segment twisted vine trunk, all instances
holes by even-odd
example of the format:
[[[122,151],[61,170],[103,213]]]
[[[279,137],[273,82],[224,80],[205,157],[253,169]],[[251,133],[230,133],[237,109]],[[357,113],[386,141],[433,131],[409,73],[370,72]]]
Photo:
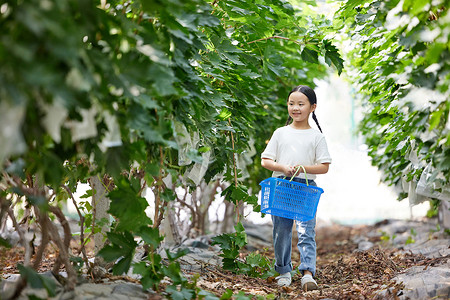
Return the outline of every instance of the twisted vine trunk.
[[[64,215],[59,207],[49,206],[47,211],[34,206],[34,211],[37,223],[40,225],[42,237],[41,242],[36,253],[32,266],[36,270],[41,263],[44,252],[49,243],[52,242],[57,246],[59,251],[52,272],[56,276],[58,275],[61,265],[64,265],[67,275],[67,282],[66,287],[69,291],[75,288],[77,281],[77,275],[70,261],[70,242],[72,235],[69,225]],[[26,286],[26,279],[21,277],[21,278],[17,283],[11,299],[15,299],[20,296],[20,294]],[[57,218],[63,229],[64,234],[62,239],[55,223],[50,220],[49,212],[53,213]],[[29,263],[25,263],[25,267],[29,265]]]

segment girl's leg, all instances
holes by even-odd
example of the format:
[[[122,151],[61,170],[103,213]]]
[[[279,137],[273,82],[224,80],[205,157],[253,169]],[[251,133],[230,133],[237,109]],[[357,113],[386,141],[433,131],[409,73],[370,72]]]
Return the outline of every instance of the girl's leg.
[[[315,275],[316,267],[316,251],[315,232],[316,218],[309,221],[303,222],[296,221],[296,225],[298,234],[298,248],[300,252],[300,256],[301,262],[299,269],[303,274],[305,270],[311,272],[313,277]]]
[[[276,216],[272,216],[273,226],[273,237],[275,257],[275,271],[282,274],[292,271],[293,267],[291,262],[292,240],[292,236],[293,220],[280,217]]]

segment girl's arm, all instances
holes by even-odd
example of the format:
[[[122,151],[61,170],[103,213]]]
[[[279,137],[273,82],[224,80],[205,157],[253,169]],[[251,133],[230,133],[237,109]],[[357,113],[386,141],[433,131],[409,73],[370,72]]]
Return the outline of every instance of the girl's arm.
[[[274,171],[282,172],[284,175],[288,176],[292,176],[295,172],[295,171],[294,167],[286,165],[283,165],[276,162],[271,159],[267,158],[262,158],[261,162],[261,166],[269,170]]]
[[[324,174],[328,172],[330,163],[323,163],[321,164],[308,166],[304,166],[306,173],[311,174]],[[301,167],[299,171],[299,172],[296,174],[303,173],[303,169]],[[298,165],[294,167],[294,170],[301,166],[299,165]]]

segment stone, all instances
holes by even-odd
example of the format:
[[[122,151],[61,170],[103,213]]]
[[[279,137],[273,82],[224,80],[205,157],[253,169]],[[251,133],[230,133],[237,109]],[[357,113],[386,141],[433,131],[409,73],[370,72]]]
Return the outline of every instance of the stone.
[[[370,238],[378,238],[382,236],[382,234],[380,230],[376,230],[372,231],[368,233],[367,232],[367,237]]]
[[[258,244],[262,243],[264,247],[268,247],[272,245],[272,233],[273,229],[271,224],[254,224],[245,222],[243,225],[249,241],[249,244],[256,247],[255,243],[256,244]]]
[[[213,247],[207,247],[212,250],[205,249],[192,247],[187,247],[184,245],[181,247],[189,249],[189,253],[183,256],[178,260],[180,264],[182,270],[192,272],[198,272],[204,269],[205,266],[209,265],[220,266],[222,260],[219,254],[221,249],[216,249]],[[167,254],[163,251],[159,251],[159,253],[163,259],[167,259]],[[174,253],[181,248],[171,248],[170,252]]]
[[[84,294],[89,294],[97,296],[107,296],[111,294],[113,289],[112,285],[108,285],[102,284],[102,285],[91,283],[86,283],[81,285],[76,288],[76,293],[77,295]]]
[[[76,296],[75,291],[69,291],[64,293],[63,293],[57,297],[57,299],[62,300],[71,300],[75,298]]]
[[[410,226],[404,222],[402,221],[395,221],[391,224],[389,224],[385,231],[391,234],[396,234],[403,233],[409,230],[410,228]]]
[[[3,278],[0,285],[0,299],[8,299],[12,297],[12,293],[14,293],[16,286],[17,280],[21,279],[20,278],[20,274],[6,274],[2,276]],[[22,290],[21,296],[17,299],[28,299],[28,295],[35,295],[40,298],[45,299],[49,298],[45,289],[34,289],[28,286]],[[51,279],[55,284],[55,293],[57,294],[61,292],[63,288],[59,282],[53,275],[50,271],[39,274]]]
[[[93,277],[97,279],[104,278],[105,276],[108,272],[104,267],[97,265],[96,265],[92,268],[91,273],[93,276]]]
[[[15,281],[20,278],[20,274],[5,274],[3,275],[2,276],[2,284],[5,281]]]
[[[398,235],[393,239],[393,244],[398,247],[403,247],[406,243],[408,239],[409,236],[406,232]]]
[[[375,245],[372,242],[368,241],[363,241],[359,243],[358,244],[358,250],[361,251],[366,251],[372,248]]]
[[[15,290],[16,285],[15,281],[9,280],[2,280],[0,287],[0,299],[9,299],[12,297]]]
[[[119,300],[134,300],[143,299],[147,299],[147,296],[146,296],[142,298],[137,297],[127,296],[120,294],[112,294],[110,299]]]
[[[445,286],[444,286],[437,288],[436,292],[436,296],[438,297],[442,297],[442,299],[450,299],[450,285],[448,284]]]
[[[394,278],[397,282],[402,282],[404,285],[403,294],[399,299],[429,299],[435,297],[449,296],[450,290],[450,263],[441,266],[424,268],[423,266],[415,266],[408,269],[405,273],[401,274]],[[442,299],[448,299],[447,297]]]
[[[362,236],[363,235],[359,235],[354,237],[353,236],[352,241],[353,243],[358,244],[362,242],[364,242],[368,241],[368,237]]]
[[[121,283],[114,286],[112,293],[116,295],[117,294],[130,297],[139,297],[146,298],[146,295],[143,290],[142,286],[134,283]]]
[[[436,220],[433,219],[424,221],[387,221],[377,226],[377,230],[370,232],[367,236],[377,236],[376,231],[379,235],[383,232],[390,237],[396,235],[392,244],[403,251],[410,252],[414,254],[421,254],[429,258],[435,258],[444,257],[450,255],[450,240],[446,234],[436,225]],[[382,285],[379,289],[375,299],[389,299],[393,298],[405,300],[434,299],[450,299],[450,262],[440,261],[438,266],[415,266],[408,269],[394,278],[398,282],[402,282],[406,287],[396,295],[393,295],[394,290]],[[406,240],[410,237],[416,242],[406,245]]]
[[[204,243],[200,241],[194,241],[191,245],[191,247],[204,249],[208,249],[209,247],[209,245]]]
[[[49,299],[47,291],[44,289],[34,289],[27,287],[22,292],[18,300],[26,299],[30,299],[30,296],[34,296],[41,299]]]
[[[62,286],[61,281],[64,285],[65,282],[67,282],[67,273],[65,272],[58,273],[55,277],[51,271],[49,271],[39,274],[42,275],[46,277],[51,279],[55,284],[58,292],[58,291],[63,289],[63,284]]]
[[[247,245],[243,248],[250,252],[255,252],[259,250],[261,248],[259,247],[258,247],[250,245]]]
[[[145,258],[148,254],[148,253],[143,246],[140,246],[136,248],[134,257],[133,258],[133,262],[137,262],[137,263],[145,259]]]
[[[374,299],[377,300],[391,299],[395,299],[397,298],[397,294],[395,298],[393,294],[394,290],[391,286],[391,288],[388,288],[384,287],[384,289],[382,289],[375,294]]]
[[[429,258],[435,258],[450,255],[450,239],[436,239],[432,240],[428,240],[423,243],[415,243],[407,245],[403,249],[408,250],[415,254],[421,254]]]
[[[6,240],[11,246],[11,247],[15,247],[19,244],[20,240],[20,237],[17,231],[13,228],[7,228],[7,229],[0,233],[0,237]]]

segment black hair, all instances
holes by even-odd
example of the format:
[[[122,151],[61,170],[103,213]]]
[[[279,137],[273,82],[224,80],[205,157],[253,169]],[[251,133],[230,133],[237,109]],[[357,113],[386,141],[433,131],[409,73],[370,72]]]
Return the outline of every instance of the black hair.
[[[317,104],[317,98],[315,93],[313,89],[308,86],[302,85],[300,85],[293,88],[288,95],[287,100],[288,101],[291,94],[295,92],[299,92],[305,95],[308,99],[311,105]],[[320,126],[314,111],[312,113],[312,117],[321,132],[322,132],[322,130]],[[289,125],[292,119],[289,115],[287,120],[286,125]]]

